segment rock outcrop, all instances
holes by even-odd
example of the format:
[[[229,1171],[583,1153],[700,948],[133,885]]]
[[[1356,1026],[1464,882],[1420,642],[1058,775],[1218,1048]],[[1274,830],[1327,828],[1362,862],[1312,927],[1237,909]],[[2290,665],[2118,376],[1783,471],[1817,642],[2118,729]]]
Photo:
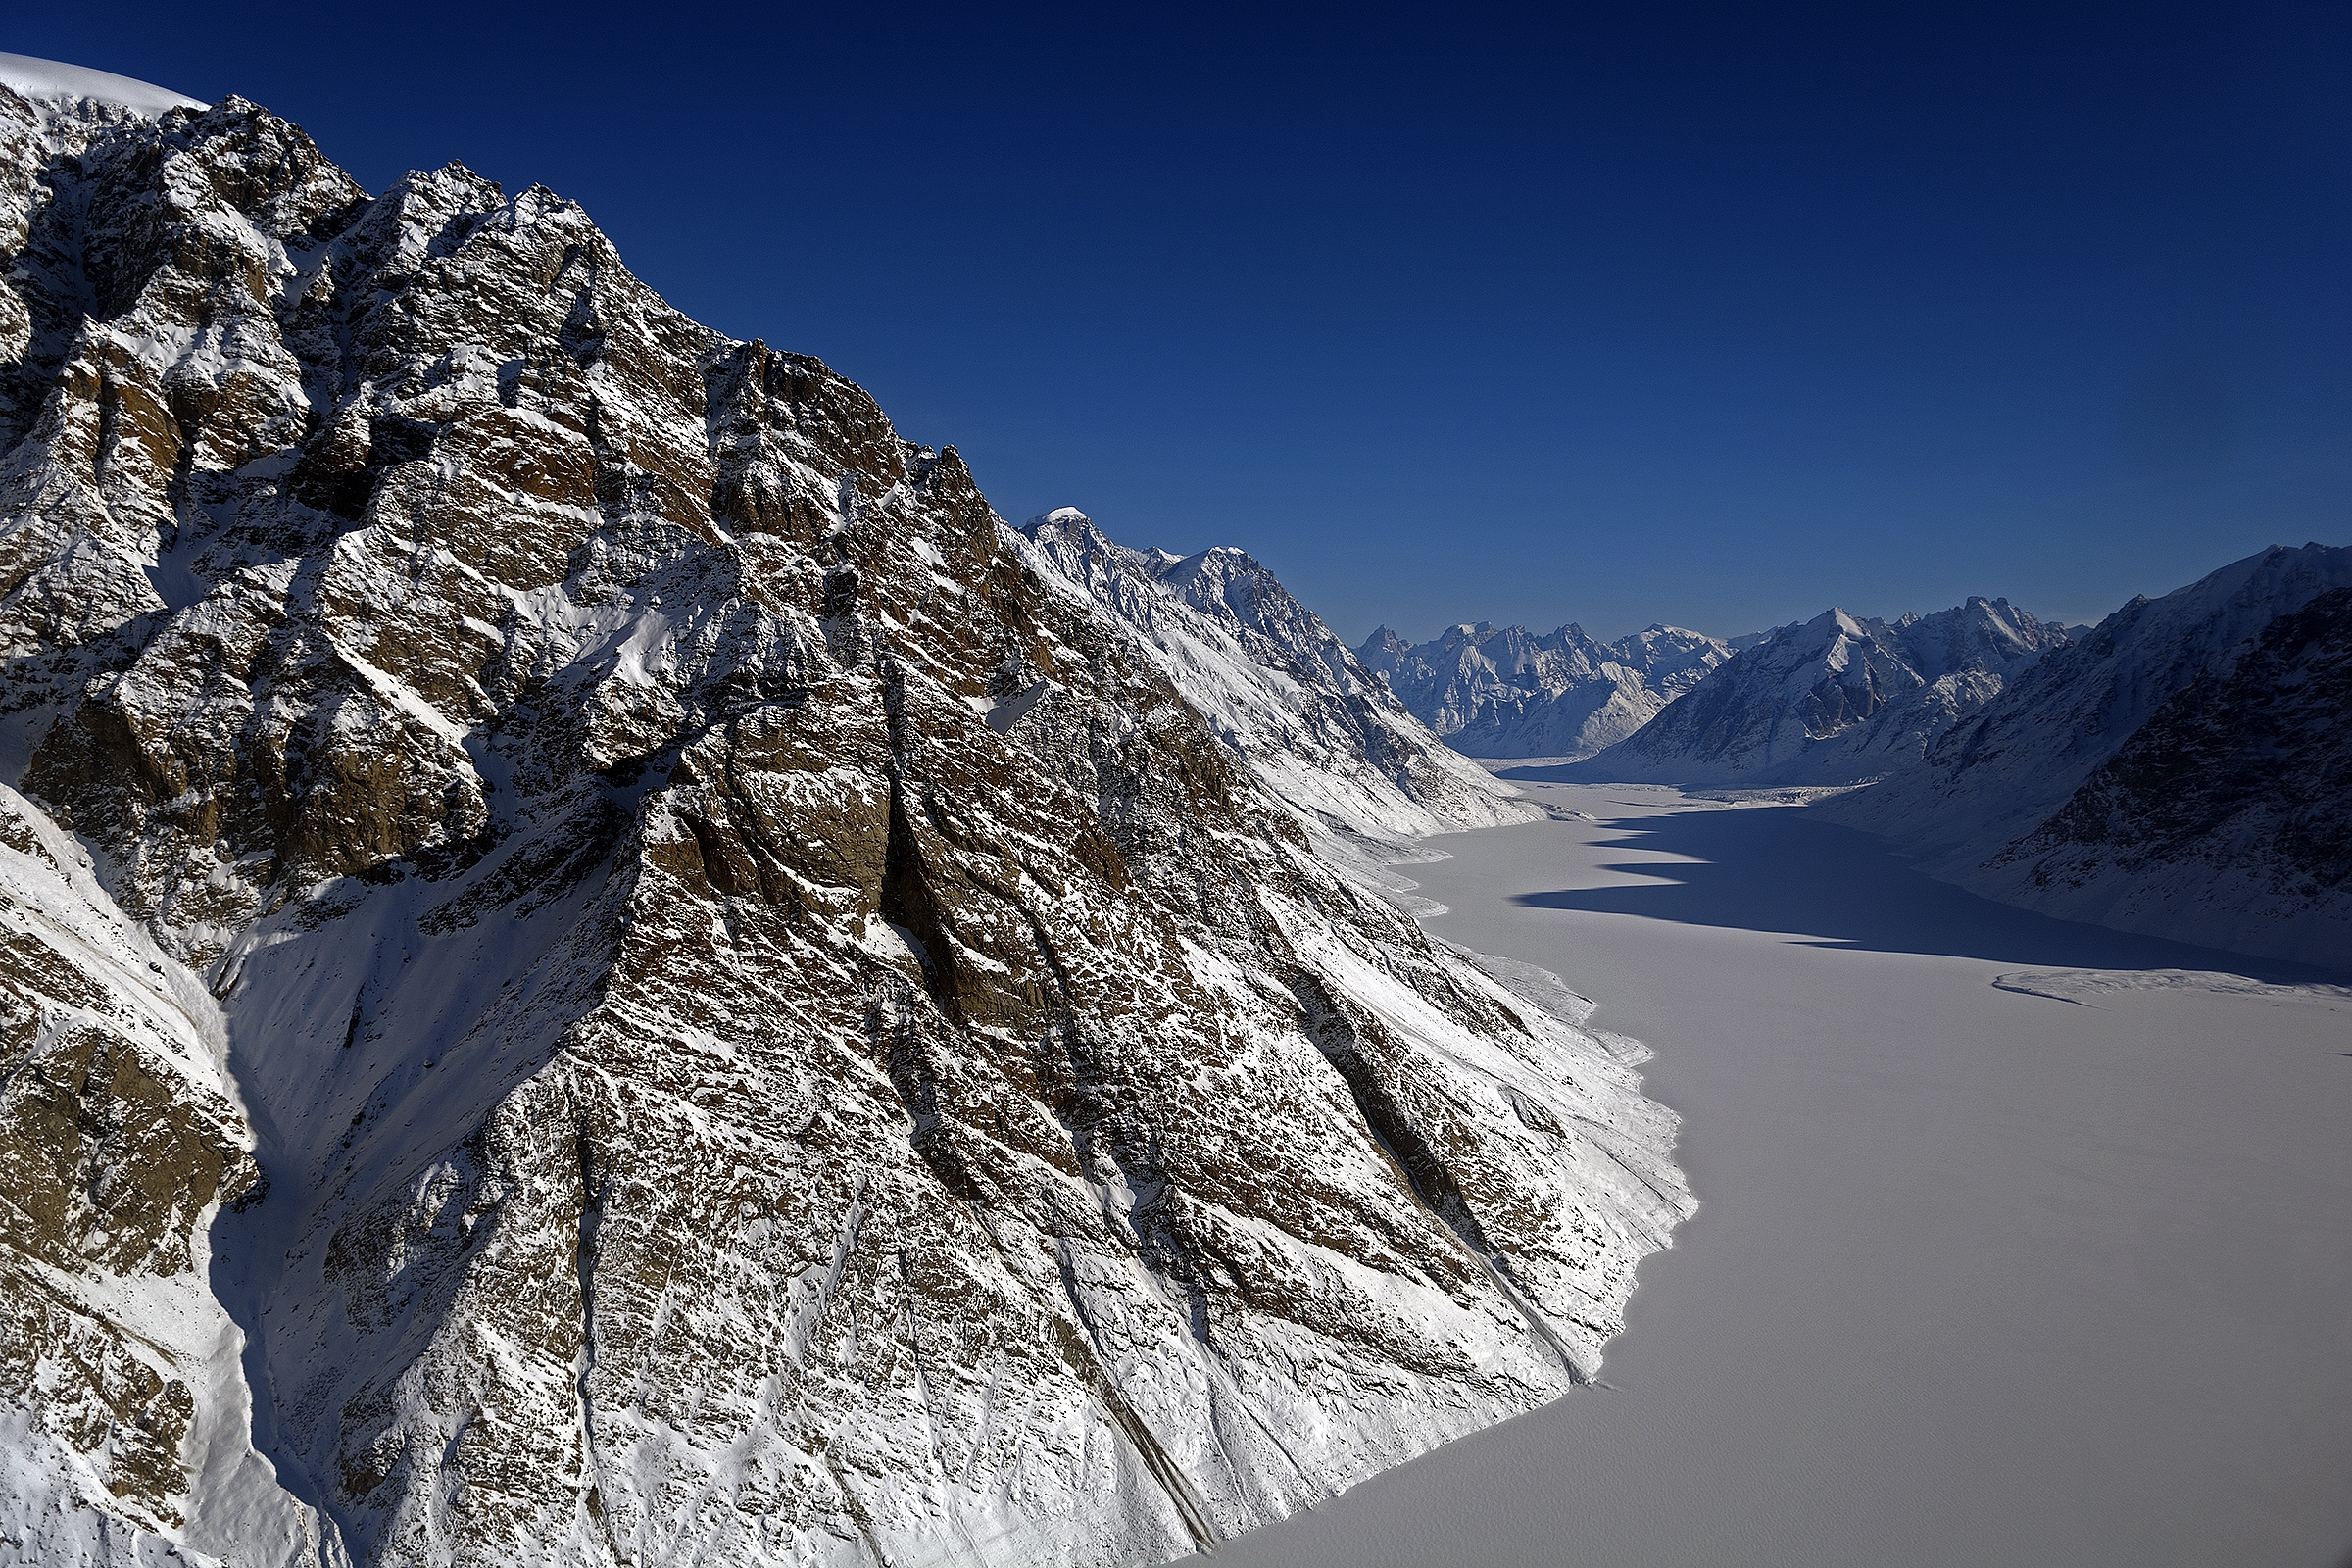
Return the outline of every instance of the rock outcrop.
[[[865,393],[812,359],[723,338],[666,308],[577,208],[537,186],[512,196],[456,165],[367,193],[290,124],[243,99],[157,112],[0,90],[0,764],[24,793],[0,838],[8,936],[0,1148],[13,1179],[0,1268],[5,1539],[44,1560],[364,1563],[1145,1562],[1201,1546],[1564,1391],[1595,1366],[1644,1256],[1689,1209],[1666,1110],[1644,1100],[1623,1050],[1502,987],[1336,874],[1152,645],[1071,590],[994,515],[956,453],[904,441]],[[1448,807],[1409,758],[1379,776],[1436,818]]]

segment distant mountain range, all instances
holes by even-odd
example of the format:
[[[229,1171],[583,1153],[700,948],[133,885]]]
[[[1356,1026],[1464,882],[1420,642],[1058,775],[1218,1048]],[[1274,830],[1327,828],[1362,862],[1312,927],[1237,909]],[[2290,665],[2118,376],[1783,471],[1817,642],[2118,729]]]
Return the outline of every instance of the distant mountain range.
[[[1934,738],[2000,693],[2008,679],[2068,640],[2063,630],[2002,601],[1973,597],[1961,606],[1925,615],[1907,614],[1893,621],[1858,618],[1836,607],[1811,620],[1788,624],[1719,663],[1635,734],[1581,765],[1577,776],[1609,780],[1749,787],[1795,784],[1844,784],[1893,772],[1916,763]]]
[[[1663,625],[1606,644],[1572,623],[1541,636],[1520,625],[1459,624],[1418,646],[1383,626],[1352,653],[1261,564],[1236,549],[1181,556],[1116,545],[1073,508],[1007,531],[1034,568],[1130,632],[1262,786],[1311,832],[1375,847],[1533,814],[1464,759],[1577,759],[1555,777],[1734,789],[1846,786],[1811,809],[1904,845],[1935,875],[2014,905],[2211,946],[2345,967],[2352,958],[2352,548],[2272,548],[2158,600],[2136,599],[2096,626],[2061,626],[1995,597],[1886,621],[1835,609],[1767,632],[1727,640]]]
[[[1382,628],[1357,653],[1417,717],[1455,748],[1483,758],[1576,758],[1552,777],[1721,789],[1859,786],[1814,804],[1820,815],[1879,833],[1919,856],[1928,871],[2012,905],[2230,950],[2352,968],[2352,550],[2313,544],[2250,556],[2162,599],[2137,598],[2094,627],[2044,621],[2001,599],[1973,598],[1949,610],[1881,621],[1838,609],[1753,637],[1722,640],[1661,626],[1618,644],[1598,644],[1572,624],[1548,636],[1465,624],[1418,647]]]
[[[1599,643],[1573,622],[1547,634],[1483,623],[1455,625],[1429,643],[1414,645],[1383,625],[1355,651],[1364,667],[1382,676],[1402,705],[1457,753],[1480,758],[1586,758],[1630,737],[1737,652],[1769,634],[1726,640],[1661,624],[1614,643]]]

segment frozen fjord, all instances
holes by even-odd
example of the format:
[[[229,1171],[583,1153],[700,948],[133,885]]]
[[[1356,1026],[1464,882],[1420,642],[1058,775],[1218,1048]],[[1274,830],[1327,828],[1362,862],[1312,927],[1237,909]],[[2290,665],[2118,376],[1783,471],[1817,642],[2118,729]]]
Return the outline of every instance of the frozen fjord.
[[[1223,1549],[1230,1565],[1431,1563],[2338,1563],[2352,1544],[2352,996],[2278,965],[2035,916],[1930,881],[1866,838],[1780,808],[1732,808],[1650,786],[1535,786],[1537,798],[1592,816],[1442,838],[1453,858],[1412,869],[1441,938],[1551,967],[1598,1000],[1594,1022],[1654,1048],[1647,1088],[1687,1118],[1678,1156],[1703,1205],[1670,1250],[1652,1257],[1598,1387],[1460,1442]]]

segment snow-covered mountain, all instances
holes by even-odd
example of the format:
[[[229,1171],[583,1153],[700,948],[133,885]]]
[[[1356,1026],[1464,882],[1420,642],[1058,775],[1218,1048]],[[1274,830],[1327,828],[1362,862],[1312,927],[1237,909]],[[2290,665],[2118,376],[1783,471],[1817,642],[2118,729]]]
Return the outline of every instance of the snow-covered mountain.
[[[1919,766],[1815,809],[1912,847],[1930,871],[1990,896],[2056,913],[2242,951],[2352,967],[2344,822],[2352,812],[2352,775],[2346,772],[2342,590],[2352,586],[2352,549],[2311,545],[2251,556],[2159,600],[2135,599],[2083,637],[2019,674],[1997,698],[1936,741]]]
[[[1334,831],[1377,844],[1539,817],[1542,810],[1513,798],[1520,793],[1444,747],[1371,676],[1341,641],[1262,565],[1237,549],[1212,549],[1187,557],[1115,545],[1077,509],[1061,508],[1034,519],[1018,532],[1033,566],[1103,611],[1140,639],[1188,701],[1260,782],[1313,833]]]
[[[1321,798],[1269,761],[1278,732],[1325,748],[1333,799],[1447,816],[1509,807],[1444,760],[1377,755],[1401,728],[1243,559],[1137,578],[1153,640],[995,515],[955,451],[906,442],[865,393],[817,362],[701,328],[638,282],[582,211],[538,186],[511,196],[456,165],[366,192],[285,121],[236,97],[204,110],[0,90],[0,1538],[30,1560],[91,1563],[1145,1562],[1201,1546],[1562,1392],[1594,1367],[1645,1256],[1690,1209],[1671,1137],[1620,1050],[1450,954],[1314,854],[1298,821]]]
[[[1364,667],[1384,677],[1402,705],[1457,753],[1482,758],[1584,758],[1630,736],[1734,652],[1761,636],[1726,641],[1660,624],[1612,644],[1597,642],[1573,623],[1545,635],[1483,623],[1456,625],[1429,643],[1414,646],[1384,625],[1355,651]]]
[[[1862,619],[1835,608],[1810,621],[1791,623],[1721,662],[1636,734],[1578,766],[1579,777],[1718,786],[1837,785],[1898,771],[1916,762],[1932,740],[1998,694],[2005,683],[2066,641],[2063,631],[2003,601],[1973,598],[1953,609],[1895,620]]]

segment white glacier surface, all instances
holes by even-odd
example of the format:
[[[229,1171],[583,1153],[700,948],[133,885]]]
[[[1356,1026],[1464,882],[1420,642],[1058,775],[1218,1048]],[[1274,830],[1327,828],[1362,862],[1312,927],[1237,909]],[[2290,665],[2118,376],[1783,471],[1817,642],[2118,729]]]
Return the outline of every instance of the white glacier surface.
[[[210,106],[183,94],[126,76],[66,63],[0,52],[0,83],[30,100],[47,102],[94,99],[152,117],[183,105],[199,109]]]

